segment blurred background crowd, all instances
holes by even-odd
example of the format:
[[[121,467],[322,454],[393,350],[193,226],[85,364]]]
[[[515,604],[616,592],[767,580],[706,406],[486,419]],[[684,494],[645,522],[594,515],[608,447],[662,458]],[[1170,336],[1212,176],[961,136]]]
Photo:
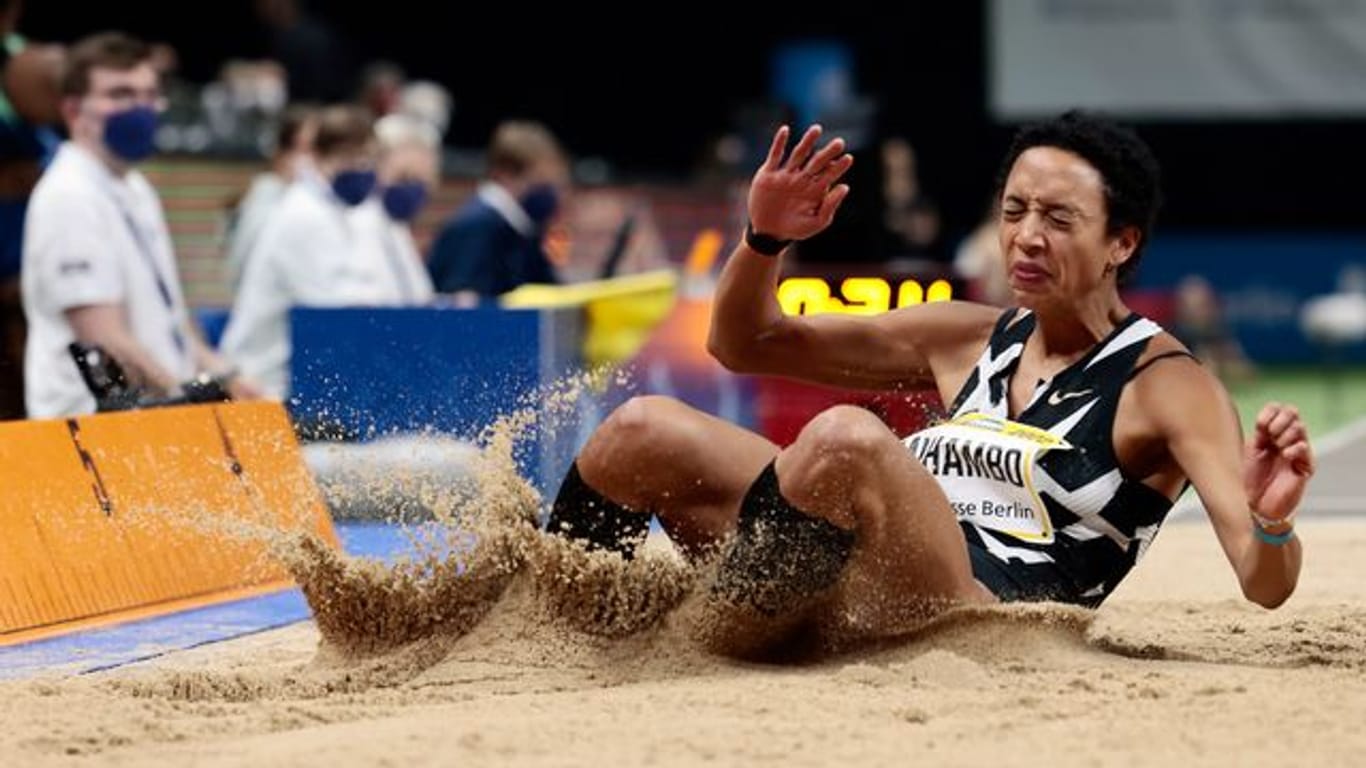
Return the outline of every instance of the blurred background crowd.
[[[1366,163],[1366,2],[1139,2],[1135,0],[1010,0],[752,13],[712,4],[610,13],[603,8],[461,7],[402,0],[378,4],[264,0],[203,4],[0,0],[0,324],[0,416],[55,416],[92,407],[61,358],[71,340],[99,341],[144,385],[169,393],[199,372],[219,376],[235,396],[285,398],[290,394],[288,311],[296,306],[485,306],[525,284],[569,284],[665,269],[687,273],[698,296],[741,229],[745,185],[777,124],[818,122],[846,139],[856,158],[850,197],[832,229],[795,249],[788,273],[823,281],[836,301],[847,276],[875,277],[896,285],[947,282],[954,296],[1009,304],[994,226],[997,161],[1019,123],[1074,107],[1102,110],[1136,126],[1163,163],[1165,204],[1145,268],[1128,290],[1132,306],[1171,328],[1236,387],[1287,386],[1314,391],[1323,370],[1349,384],[1323,402],[1324,419],[1355,413],[1366,285],[1366,225],[1353,191]],[[101,220],[88,219],[78,189],[100,187],[102,175],[115,180]],[[158,342],[138,338],[157,323],[173,329]],[[821,311],[805,293],[796,311]],[[86,264],[81,249],[111,253]]]

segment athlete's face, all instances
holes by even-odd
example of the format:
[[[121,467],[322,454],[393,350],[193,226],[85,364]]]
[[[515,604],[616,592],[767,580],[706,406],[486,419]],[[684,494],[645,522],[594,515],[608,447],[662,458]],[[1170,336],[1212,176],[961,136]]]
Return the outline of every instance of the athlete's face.
[[[1131,256],[1139,238],[1136,228],[1126,228],[1113,235],[1107,234],[1107,210],[1101,173],[1079,156],[1058,148],[1042,146],[1023,151],[1010,170],[1001,198],[1000,237],[1010,284],[1017,302],[1025,307],[1074,302],[1099,289],[1114,285],[1116,268]]]

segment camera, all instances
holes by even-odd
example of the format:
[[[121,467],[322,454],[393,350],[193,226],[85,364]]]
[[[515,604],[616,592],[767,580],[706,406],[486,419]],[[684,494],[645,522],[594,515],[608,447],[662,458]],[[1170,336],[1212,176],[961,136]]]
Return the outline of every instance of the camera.
[[[99,345],[72,342],[68,348],[87,387],[95,399],[97,412],[112,412],[197,403],[223,402],[230,399],[224,379],[203,374],[182,384],[180,395],[168,397],[152,397],[130,383],[121,365]]]

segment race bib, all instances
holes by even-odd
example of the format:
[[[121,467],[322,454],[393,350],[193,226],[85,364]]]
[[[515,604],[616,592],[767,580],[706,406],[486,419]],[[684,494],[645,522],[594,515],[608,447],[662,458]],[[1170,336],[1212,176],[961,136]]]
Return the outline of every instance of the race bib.
[[[903,442],[911,452],[939,482],[959,520],[1030,542],[1052,543],[1054,533],[1049,515],[1033,484],[1033,470],[1038,459],[1049,451],[1073,449],[1066,441],[1041,429],[981,413],[968,413],[947,422],[910,435]]]

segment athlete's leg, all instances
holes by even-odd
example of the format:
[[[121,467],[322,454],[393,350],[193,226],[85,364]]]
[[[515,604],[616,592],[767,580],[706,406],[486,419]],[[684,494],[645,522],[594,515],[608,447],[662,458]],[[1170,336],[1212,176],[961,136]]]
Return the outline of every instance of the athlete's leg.
[[[939,485],[887,427],[871,413],[855,407],[841,406],[825,411],[810,422],[794,444],[778,458],[777,471],[783,493],[799,508],[856,533],[857,543],[841,586],[842,600],[851,607],[863,602],[891,606],[981,599],[986,595],[973,577],[965,541],[947,499]]]
[[[547,529],[584,539],[601,548],[615,548],[627,555],[632,546],[614,547],[610,539],[620,534],[630,538],[642,538],[651,512],[657,515],[672,540],[686,552],[697,553],[733,532],[741,500],[759,472],[776,456],[778,448],[760,436],[669,398],[649,396],[634,398],[615,410],[589,439],[562,486]]]
[[[822,592],[826,599],[819,601],[823,622],[834,616],[848,629],[877,635],[907,630],[951,604],[992,600],[974,579],[964,539],[943,491],[889,429],[870,412],[842,405],[818,415],[777,459],[774,497],[783,512],[770,516],[774,531],[786,526],[795,535],[751,534],[742,517],[740,533],[722,561],[718,593],[725,601],[753,608],[766,615],[796,610],[803,600]],[[760,581],[747,590],[730,587],[757,573]],[[766,559],[775,563],[764,569],[753,564]],[[786,583],[770,583],[770,575]]]

